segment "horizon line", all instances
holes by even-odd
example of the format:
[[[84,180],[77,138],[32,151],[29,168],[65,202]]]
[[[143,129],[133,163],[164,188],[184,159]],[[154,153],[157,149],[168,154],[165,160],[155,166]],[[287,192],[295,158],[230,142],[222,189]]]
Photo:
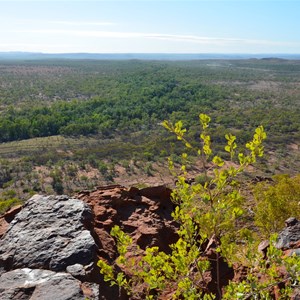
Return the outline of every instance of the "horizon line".
[[[116,53],[108,52],[104,53],[84,52],[66,52],[56,53],[38,52],[16,51],[0,51],[0,61],[9,61],[44,60],[50,59],[55,60],[55,59],[72,60],[143,60],[148,61],[152,60],[159,61],[180,61],[203,60],[236,60],[240,59],[244,60],[249,59],[272,59],[295,60],[300,60],[300,53],[224,53],[220,52],[212,53],[187,53],[145,52],[132,52]]]
[[[209,55],[213,54],[224,55],[262,55],[266,54],[270,55],[274,55],[278,54],[283,55],[300,55],[300,52],[87,52],[83,51],[77,52],[54,52],[32,51],[12,50],[0,51],[1,54],[41,54],[51,55],[70,54],[90,54],[92,55],[97,54],[101,55],[103,54],[107,55],[108,54],[113,55],[136,54],[143,54],[150,55],[154,54],[167,55]]]

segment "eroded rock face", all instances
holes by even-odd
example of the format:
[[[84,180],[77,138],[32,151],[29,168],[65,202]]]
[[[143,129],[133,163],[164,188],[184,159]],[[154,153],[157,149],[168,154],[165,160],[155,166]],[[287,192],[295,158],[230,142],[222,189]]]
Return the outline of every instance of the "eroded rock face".
[[[111,288],[102,278],[96,265],[98,259],[103,258],[113,264],[117,254],[115,242],[109,233],[114,225],[119,225],[143,250],[148,246],[157,246],[165,252],[170,252],[169,245],[177,240],[176,230],[178,225],[173,221],[171,214],[174,208],[170,195],[172,191],[163,186],[141,189],[133,188],[129,189],[116,185],[79,193],[75,198],[64,196],[43,196],[37,195],[28,200],[24,206],[2,217],[4,224],[0,241],[0,299],[10,300],[14,299],[23,300],[63,300],[74,299],[109,300],[113,299],[124,300],[129,298],[115,286]],[[286,228],[279,234],[278,247],[286,251],[298,251],[300,247],[300,222],[294,218],[289,218],[286,223]],[[225,286],[233,276],[233,270],[221,261],[221,271]],[[208,243],[205,255],[215,260],[215,246]],[[207,276],[207,283],[212,282],[209,286],[214,291],[212,284],[215,280],[214,263],[211,271]],[[268,245],[262,244],[260,251],[267,249]],[[297,299],[299,294],[296,289],[293,299]]]
[[[95,217],[93,226],[99,248],[99,256],[112,261],[116,256],[115,242],[109,233],[114,225],[118,225],[127,233],[132,237],[133,241],[143,249],[147,246],[157,246],[162,250],[166,252],[170,251],[168,246],[177,240],[176,229],[176,225],[171,216],[173,209],[173,204],[171,200],[171,190],[163,186],[142,189],[132,188],[128,190],[124,187],[116,185],[95,190],[91,192],[82,192],[76,196],[87,203],[92,207]]]
[[[28,200],[24,206],[3,219],[2,236],[0,240],[0,299],[48,300],[83,299],[87,297],[92,300],[128,299],[127,295],[116,287],[111,288],[103,279],[96,265],[99,258],[109,259],[112,264],[117,255],[115,241],[109,234],[113,225],[119,225],[124,231],[132,236],[134,242],[143,249],[147,246],[158,246],[165,251],[169,251],[168,245],[176,241],[176,225],[172,219],[171,214],[173,206],[170,196],[171,191],[164,187],[147,188],[140,190],[136,188],[127,189],[121,186],[110,186],[93,191],[80,193],[76,199],[66,196],[45,196],[37,195]]]
[[[84,223],[91,223],[92,219],[92,213],[90,207],[78,199],[70,198],[66,196],[47,196],[36,195],[27,201],[23,208],[16,216],[9,226],[1,241],[0,252],[0,264],[6,271],[18,268],[38,268],[56,271],[64,271],[68,266],[76,264],[87,265],[93,262],[95,256],[96,246],[94,240],[89,231],[84,227]]]

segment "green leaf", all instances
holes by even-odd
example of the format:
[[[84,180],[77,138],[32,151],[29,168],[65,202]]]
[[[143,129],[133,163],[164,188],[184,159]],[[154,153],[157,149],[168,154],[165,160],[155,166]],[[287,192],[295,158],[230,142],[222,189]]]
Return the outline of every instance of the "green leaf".
[[[199,116],[200,122],[202,126],[203,129],[205,129],[210,125],[208,125],[211,120],[211,119],[208,115],[204,114],[200,114]]]
[[[231,149],[229,145],[226,145],[224,149],[225,149],[225,151],[230,153]]]
[[[213,160],[212,160],[214,164],[220,167],[224,165],[224,161],[218,156],[214,156]]]

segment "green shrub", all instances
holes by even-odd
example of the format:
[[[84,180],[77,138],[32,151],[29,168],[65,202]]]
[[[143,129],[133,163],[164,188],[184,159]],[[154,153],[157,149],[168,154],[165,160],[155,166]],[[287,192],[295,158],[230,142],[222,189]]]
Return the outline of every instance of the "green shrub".
[[[12,207],[16,205],[18,205],[22,203],[19,199],[15,198],[11,198],[11,199],[0,200],[0,214],[2,214],[6,211],[10,209]]]
[[[268,236],[272,233],[277,232],[283,228],[286,219],[292,216],[300,218],[300,175],[291,178],[289,175],[277,175],[273,177],[274,183],[264,182],[258,183],[254,189],[255,200],[256,204],[254,208],[255,216],[255,223],[260,229],[262,235]]]
[[[248,299],[274,299],[275,294],[276,292],[276,299],[283,300],[287,300],[292,298],[293,290],[299,287],[300,273],[300,258],[296,255],[284,256],[283,252],[275,247],[277,236],[273,234],[270,238],[270,246],[268,247],[266,255],[267,259],[263,258],[261,254],[257,251],[257,247],[253,248],[249,242],[248,247],[245,257],[247,261],[247,275],[240,282],[232,281],[228,284],[222,297],[225,300],[239,299],[243,300]],[[286,276],[280,276],[280,270],[286,270]]]
[[[202,174],[195,177],[195,183],[203,185],[205,185],[206,182],[212,180],[212,178],[210,177],[206,177],[206,176]]]
[[[61,169],[55,167],[49,174],[52,179],[52,187],[54,191],[58,194],[63,194],[64,190],[64,188],[62,178],[63,175]]]
[[[3,191],[2,196],[6,199],[11,199],[16,197],[17,193],[15,190],[11,189]]]
[[[108,165],[104,162],[102,161],[98,161],[98,168],[102,175],[107,175],[109,169]]]
[[[295,257],[283,258],[282,252],[274,247],[274,237],[271,241],[268,253],[268,261],[264,260],[261,254],[257,250],[257,244],[254,233],[240,225],[238,221],[244,213],[243,206],[243,199],[239,191],[238,175],[244,171],[247,166],[256,162],[256,158],[263,155],[262,141],[267,137],[262,126],[256,129],[252,140],[246,144],[247,153],[237,152],[236,137],[230,134],[225,135],[227,142],[224,149],[235,163],[227,166],[221,157],[212,155],[211,140],[206,130],[209,125],[210,118],[206,115],[200,114],[200,121],[203,130],[200,135],[202,142],[200,149],[192,147],[191,143],[185,138],[186,129],[183,128],[182,122],[178,122],[174,125],[168,122],[164,122],[164,126],[176,135],[178,140],[183,141],[187,149],[196,152],[201,162],[204,172],[201,182],[190,185],[186,183],[187,173],[187,165],[183,163],[177,178],[177,184],[172,196],[176,207],[172,215],[175,221],[179,224],[178,235],[178,241],[170,246],[171,254],[159,251],[158,247],[147,247],[144,252],[135,245],[136,253],[129,258],[127,254],[129,248],[134,250],[131,238],[127,235],[117,226],[113,228],[111,233],[116,239],[119,256],[116,262],[121,269],[130,271],[131,277],[127,278],[123,272],[115,273],[114,268],[101,260],[97,263],[105,280],[124,288],[132,298],[157,299],[167,291],[172,291],[172,299],[242,299],[270,299],[271,289],[280,283],[285,283],[284,288],[281,292],[282,299],[288,299],[292,293],[294,284],[300,279],[299,259]],[[237,262],[245,266],[247,271],[246,280],[241,283],[229,282],[222,292],[221,288],[219,268],[222,258],[230,265]],[[216,244],[216,256],[215,260],[217,293],[213,294],[205,283],[205,274],[210,268],[210,262],[203,252],[204,244],[213,237]],[[280,279],[278,271],[282,266],[291,272],[288,281]],[[170,169],[175,174],[174,162],[169,160]],[[188,153],[182,153],[182,158],[188,163]],[[260,281],[258,274],[264,275],[267,281]]]

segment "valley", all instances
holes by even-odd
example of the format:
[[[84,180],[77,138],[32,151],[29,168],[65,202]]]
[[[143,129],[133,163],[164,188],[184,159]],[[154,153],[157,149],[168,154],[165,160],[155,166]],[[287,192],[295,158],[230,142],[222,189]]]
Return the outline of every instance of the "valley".
[[[85,60],[76,59],[6,60],[0,61],[0,188],[1,205],[12,199],[17,202],[26,200],[35,193],[50,194],[71,194],[83,189],[92,189],[99,185],[118,184],[143,186],[161,184],[172,186],[174,179],[168,170],[167,159],[170,155],[174,162],[180,164],[183,146],[161,126],[162,120],[181,121],[188,130],[188,139],[195,144],[199,143],[198,113],[207,113],[212,120],[209,130],[217,155],[226,155],[223,145],[226,141],[224,137],[229,131],[235,134],[240,145],[246,144],[256,126],[263,125],[267,133],[265,157],[257,163],[255,174],[249,173],[249,179],[258,175],[268,177],[283,173],[293,175],[299,173],[300,163],[299,147],[300,137],[300,60],[271,59],[168,61],[140,60]],[[201,176],[201,169],[195,159],[192,166],[195,177]]]

